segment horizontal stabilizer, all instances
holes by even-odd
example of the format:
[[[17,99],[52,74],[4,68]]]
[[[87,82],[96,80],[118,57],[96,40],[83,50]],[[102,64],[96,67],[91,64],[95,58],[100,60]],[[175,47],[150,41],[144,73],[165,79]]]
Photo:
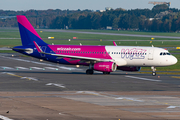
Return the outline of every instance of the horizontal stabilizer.
[[[25,51],[29,51],[29,49],[17,48],[12,48],[12,50],[18,50]]]

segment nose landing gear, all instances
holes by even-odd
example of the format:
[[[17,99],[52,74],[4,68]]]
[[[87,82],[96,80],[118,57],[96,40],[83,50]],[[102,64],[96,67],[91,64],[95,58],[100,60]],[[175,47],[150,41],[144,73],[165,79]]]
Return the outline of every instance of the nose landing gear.
[[[156,68],[155,67],[151,67],[152,71],[152,76],[156,76]]]

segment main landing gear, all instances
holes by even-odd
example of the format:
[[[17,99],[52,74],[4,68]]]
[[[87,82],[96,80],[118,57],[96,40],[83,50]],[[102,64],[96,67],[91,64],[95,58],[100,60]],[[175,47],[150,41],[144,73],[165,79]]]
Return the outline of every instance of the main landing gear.
[[[156,68],[155,67],[151,67],[152,71],[152,76],[156,76]]]
[[[110,74],[110,72],[103,72],[104,75],[106,75]]]
[[[94,70],[90,69],[87,69],[86,72],[86,74],[91,75],[94,73]],[[109,72],[103,72],[104,75],[109,75],[111,73]]]
[[[87,69],[86,71],[86,75],[87,74],[91,75],[95,72],[91,69]]]

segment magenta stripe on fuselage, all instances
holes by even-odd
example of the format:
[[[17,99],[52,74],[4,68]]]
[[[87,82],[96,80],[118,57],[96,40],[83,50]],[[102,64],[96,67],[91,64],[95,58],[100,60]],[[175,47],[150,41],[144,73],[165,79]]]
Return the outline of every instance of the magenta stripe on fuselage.
[[[17,15],[17,19],[18,23],[20,23],[22,25],[31,32],[35,35],[41,39],[41,38],[35,30],[26,17],[22,15]]]
[[[105,48],[105,46],[90,46],[82,45],[84,46],[76,45],[48,45],[49,47],[54,53],[64,55],[70,55],[74,56],[89,57],[93,58],[106,59],[112,59],[108,53]]]

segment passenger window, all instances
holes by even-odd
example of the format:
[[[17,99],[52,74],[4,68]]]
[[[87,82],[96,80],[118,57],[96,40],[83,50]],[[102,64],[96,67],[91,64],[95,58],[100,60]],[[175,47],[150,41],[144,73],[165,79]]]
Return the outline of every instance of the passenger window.
[[[163,53],[163,55],[166,55],[166,53]]]
[[[162,53],[159,54],[162,55]]]

